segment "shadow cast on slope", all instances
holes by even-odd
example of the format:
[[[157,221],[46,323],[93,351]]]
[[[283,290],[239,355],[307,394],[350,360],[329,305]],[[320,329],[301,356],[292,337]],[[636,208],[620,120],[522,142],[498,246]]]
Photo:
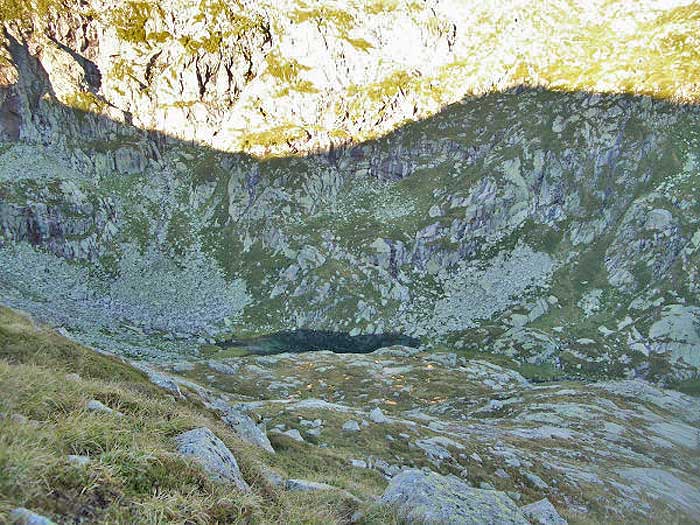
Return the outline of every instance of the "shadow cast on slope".
[[[19,80],[13,85],[0,87],[0,113],[5,119],[0,118],[0,138],[10,141],[23,140],[37,140],[37,136],[22,134],[21,130],[33,124],[40,133],[41,141],[46,145],[65,143],[66,131],[74,131],[79,141],[72,146],[88,143],[85,152],[90,152],[90,146],[100,147],[123,139],[137,142],[144,138],[157,147],[146,155],[149,160],[157,160],[162,156],[160,150],[170,147],[193,148],[220,156],[225,163],[250,162],[260,166],[263,174],[266,168],[287,160],[316,159],[335,167],[341,159],[346,158],[353,162],[365,160],[364,150],[375,145],[389,146],[402,136],[414,136],[442,129],[447,121],[457,118],[479,106],[483,106],[484,121],[509,119],[508,106],[496,112],[494,103],[505,98],[514,101],[524,94],[537,93],[553,104],[561,104],[562,100],[571,99],[571,114],[585,106],[585,98],[608,99],[616,101],[622,106],[651,106],[685,109],[698,108],[698,104],[683,102],[671,102],[664,98],[656,99],[647,95],[577,91],[551,90],[541,87],[524,84],[512,86],[503,91],[494,91],[483,95],[468,97],[446,106],[439,112],[424,119],[407,123],[381,137],[366,142],[356,143],[348,142],[332,143],[329,149],[307,151],[302,154],[267,158],[241,153],[223,151],[195,141],[183,140],[164,131],[141,129],[131,124],[131,115],[116,108],[98,94],[101,83],[101,73],[95,64],[81,54],[51,37],[54,44],[69,54],[83,68],[90,88],[88,99],[81,102],[90,109],[77,107],[82,104],[67,106],[58,101],[46,72],[38,59],[31,54],[26,43],[19,42],[3,28],[5,39],[10,42],[9,52],[18,70]],[[396,180],[406,177],[408,173],[386,166],[372,166],[371,174],[381,179]],[[43,118],[43,112],[60,114],[63,118],[50,122]],[[99,113],[95,110],[122,116],[118,120]],[[109,136],[116,134],[117,140]],[[67,123],[68,129],[61,129]]]
[[[592,104],[606,104],[618,111],[617,126],[603,143],[588,151],[588,144],[577,144],[573,136],[553,129],[560,125],[552,120],[546,130],[536,132],[537,146],[546,151],[549,144],[556,143],[564,153],[579,150],[590,158],[590,174],[585,174],[592,190],[582,196],[592,201],[591,214],[603,214],[611,203],[617,202],[621,213],[637,194],[678,168],[683,151],[672,151],[680,141],[673,141],[659,172],[645,171],[643,178],[633,192],[620,193],[616,186],[621,167],[616,151],[621,141],[646,147],[639,132],[639,115],[668,112],[686,114],[689,122],[700,122],[700,111],[696,105],[684,105],[624,94],[610,95],[582,92],[556,92],[524,86],[463,100],[424,120],[407,124],[383,137],[361,144],[349,144],[299,157],[259,159],[243,153],[229,153],[181,140],[159,131],[143,130],[130,125],[128,115],[122,115],[97,95],[89,99],[93,107],[114,114],[115,118],[64,105],[57,101],[46,72],[24,44],[11,40],[10,49],[20,77],[16,85],[0,89],[0,136],[12,141],[40,143],[57,149],[68,148],[81,151],[89,160],[98,152],[109,157],[115,174],[137,170],[151,161],[158,164],[170,149],[179,149],[214,159],[212,164],[204,163],[192,183],[215,183],[228,188],[232,170],[241,174],[246,199],[235,203],[227,199],[213,219],[219,230],[232,238],[239,234],[237,225],[255,205],[274,176],[281,171],[287,173],[282,181],[283,187],[296,190],[314,177],[314,168],[320,166],[347,182],[360,174],[384,182],[400,182],[428,201],[433,198],[419,183],[429,175],[424,168],[417,169],[416,159],[423,159],[428,166],[433,159],[445,157],[451,162],[479,168],[496,145],[517,144],[518,137],[505,133],[508,128],[524,129],[536,108],[555,107],[560,115],[583,115]],[[360,241],[365,245],[384,234],[382,223],[364,225]],[[566,192],[560,191],[551,203],[532,202],[530,213],[546,215],[551,204],[562,204],[567,198]],[[430,217],[427,212],[415,231],[437,221],[448,227],[454,216]],[[275,347],[278,339],[297,348],[298,341],[291,331],[283,331],[280,339],[273,337],[265,343]],[[528,191],[538,196],[546,183],[542,176],[534,180]],[[485,174],[475,168],[468,179],[458,180],[460,186],[476,182]],[[459,247],[458,258],[467,259],[476,249],[473,243]],[[395,280],[399,272],[396,253],[390,253],[390,273]],[[308,238],[316,238],[327,225],[311,226]],[[353,348],[346,339],[349,335],[338,333],[338,347]],[[324,344],[310,340],[307,332],[303,344],[321,348]],[[312,201],[305,213],[311,215],[321,204]],[[236,271],[255,273],[259,271],[253,265]],[[537,103],[525,108],[521,103],[529,98]],[[284,269],[276,266],[268,270],[271,275]],[[360,352],[374,345],[363,341]],[[21,240],[46,248],[31,238]],[[217,256],[218,262],[227,269],[227,261]],[[584,117],[575,126],[590,125]],[[489,126],[498,130],[490,135]],[[261,294],[258,300],[264,303],[265,297]],[[227,257],[238,258],[239,252]],[[367,208],[376,204],[368,201]],[[405,225],[398,221],[397,228]]]

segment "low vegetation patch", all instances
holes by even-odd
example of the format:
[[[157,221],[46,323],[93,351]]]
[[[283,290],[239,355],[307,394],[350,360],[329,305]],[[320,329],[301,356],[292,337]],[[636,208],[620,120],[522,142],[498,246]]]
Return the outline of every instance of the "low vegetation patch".
[[[190,401],[178,401],[151,384],[143,374],[118,359],[83,348],[9,309],[0,308],[0,498],[0,522],[5,522],[15,507],[25,507],[62,523],[135,523],[144,524],[177,523],[199,524],[218,523],[299,523],[318,524],[345,523],[358,507],[358,502],[336,492],[290,493],[273,488],[263,477],[264,464],[271,463],[285,477],[301,477],[332,466],[329,482],[363,492],[379,490],[376,480],[368,484],[363,478],[375,473],[348,473],[342,458],[332,451],[310,455],[307,448],[275,440],[279,453],[274,457],[242,442],[210,412]],[[196,464],[175,454],[174,436],[201,425],[210,428],[236,456],[244,476],[253,490],[246,494],[232,490],[230,486],[214,484]],[[122,415],[87,411],[88,401],[97,400]]]

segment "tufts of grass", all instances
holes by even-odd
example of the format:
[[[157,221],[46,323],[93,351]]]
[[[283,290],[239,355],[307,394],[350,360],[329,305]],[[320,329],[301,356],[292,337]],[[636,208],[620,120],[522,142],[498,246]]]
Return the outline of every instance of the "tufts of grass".
[[[230,490],[212,483],[196,465],[174,454],[173,437],[184,430],[203,425],[209,426],[235,450],[238,442],[225,428],[190,406],[176,403],[139,381],[134,383],[116,382],[102,379],[69,379],[64,372],[31,364],[11,364],[4,359],[0,364],[0,389],[3,393],[0,409],[6,415],[0,433],[0,517],[16,506],[24,506],[64,520],[86,520],[92,523],[155,523],[180,522],[196,515],[195,523],[210,523],[214,512],[233,523],[242,523],[245,517],[260,508],[260,497],[254,494],[230,494]],[[88,399],[98,399],[114,409],[124,413],[124,417],[86,412],[84,408]],[[78,467],[68,462],[68,454],[87,455],[92,461],[85,467]],[[153,521],[158,512],[166,510],[162,505],[163,498],[180,501],[180,506],[169,507],[159,521]],[[219,501],[226,501],[225,505],[214,505]]]
[[[553,381],[564,379],[566,375],[563,371],[551,364],[547,363],[539,365],[524,363],[516,369],[522,376],[531,381],[537,383]]]
[[[243,442],[209,412],[189,401],[176,401],[154,386],[139,372],[120,360],[85,349],[8,309],[0,308],[0,509],[0,522],[5,522],[12,508],[24,506],[60,522],[180,524],[297,523],[321,524],[346,523],[359,504],[336,491],[296,494],[277,491],[261,475],[270,461],[290,477],[303,477],[331,464],[334,474],[326,479],[359,492],[378,492],[379,482],[349,476],[343,462],[331,453],[301,450],[288,443],[275,442],[281,453],[273,457]],[[175,454],[174,437],[182,432],[200,426],[207,426],[231,448],[252,491],[244,494],[210,481],[198,465]],[[97,399],[124,416],[88,412],[85,407],[88,400]],[[91,462],[80,467],[68,461],[69,454],[89,456]]]
[[[700,397],[700,377],[693,377],[688,379],[687,379],[670,384],[669,387],[691,396]]]
[[[219,347],[221,346],[207,344],[200,347],[200,353],[203,357],[211,359],[222,359],[248,356],[250,353],[248,349],[243,347],[236,347],[236,346],[225,348]]]
[[[47,328],[36,324],[30,319],[7,308],[0,307],[0,357],[10,365],[21,365],[35,366],[52,370],[59,374],[76,373],[85,378],[118,382],[122,381],[138,385],[151,392],[156,392],[155,387],[150,387],[142,373],[115,358],[99,354],[57,335]]]

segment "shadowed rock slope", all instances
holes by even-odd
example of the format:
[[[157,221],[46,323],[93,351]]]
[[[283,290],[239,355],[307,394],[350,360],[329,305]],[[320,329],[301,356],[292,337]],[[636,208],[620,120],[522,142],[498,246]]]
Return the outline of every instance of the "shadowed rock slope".
[[[498,353],[521,363],[550,364],[571,375],[640,376],[667,382],[690,379],[698,367],[698,260],[700,233],[696,194],[698,182],[698,108],[643,97],[559,92],[522,88],[463,100],[430,119],[408,125],[382,139],[304,157],[261,160],[219,152],[63,106],[55,100],[47,71],[26,45],[14,40],[10,51],[23,76],[3,93],[17,103],[22,139],[4,144],[0,155],[2,248],[1,290],[6,302],[61,324],[87,344],[116,346],[135,356],[190,351],[228,338],[301,328],[365,334],[396,332],[418,337],[429,345]]]

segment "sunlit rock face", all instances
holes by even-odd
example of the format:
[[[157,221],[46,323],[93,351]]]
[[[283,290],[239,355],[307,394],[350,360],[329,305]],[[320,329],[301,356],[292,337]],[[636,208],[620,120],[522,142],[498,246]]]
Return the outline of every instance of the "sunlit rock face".
[[[10,37],[28,41],[33,55],[40,59],[56,99],[67,105],[225,151],[245,151],[258,155],[303,153],[381,135],[408,121],[424,118],[465,97],[526,83],[555,89],[644,94],[691,101],[700,88],[691,79],[699,74],[696,38],[700,28],[690,0],[625,2],[524,2],[517,0],[497,3],[433,0],[418,2],[400,0],[300,2],[296,0],[277,2],[204,0],[173,0],[165,2],[92,0],[82,3],[65,0],[48,0],[35,7],[6,0],[1,8]],[[0,79],[9,84],[16,76],[5,52],[0,58]],[[7,134],[17,125],[6,122]]]

